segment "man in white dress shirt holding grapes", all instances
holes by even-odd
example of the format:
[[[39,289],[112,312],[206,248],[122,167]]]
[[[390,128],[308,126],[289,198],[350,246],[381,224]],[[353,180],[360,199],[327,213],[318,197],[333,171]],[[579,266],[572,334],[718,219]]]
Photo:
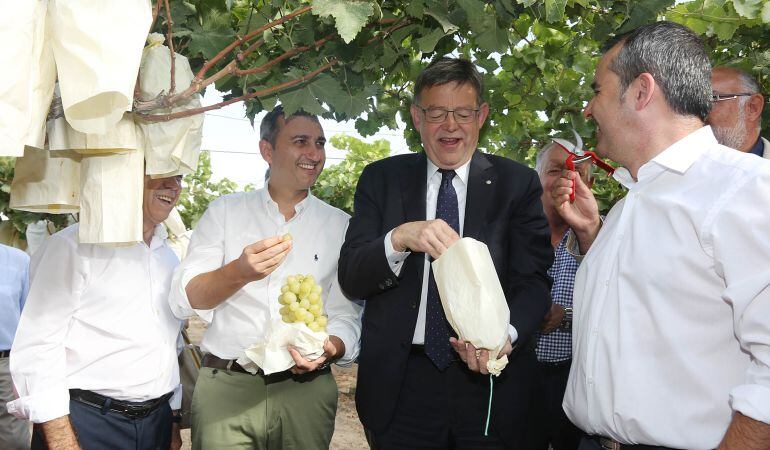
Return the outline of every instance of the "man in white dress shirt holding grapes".
[[[263,118],[261,126],[260,152],[271,168],[267,186],[257,191],[232,194],[214,201],[196,226],[187,256],[175,274],[169,301],[176,315],[181,318],[197,315],[209,324],[202,341],[202,349],[206,353],[196,385],[192,408],[192,440],[194,449],[247,448],[328,448],[333,432],[338,390],[327,364],[351,364],[358,354],[361,306],[344,298],[337,281],[337,264],[349,217],[346,213],[319,200],[309,190],[324,167],[326,140],[317,117],[299,111],[287,117],[280,106]],[[329,336],[322,356],[312,361],[291,352],[296,364],[290,370],[269,375],[249,373],[236,362],[250,345],[264,341],[271,322],[281,318],[281,288],[297,274],[313,275],[313,282],[321,286]]]

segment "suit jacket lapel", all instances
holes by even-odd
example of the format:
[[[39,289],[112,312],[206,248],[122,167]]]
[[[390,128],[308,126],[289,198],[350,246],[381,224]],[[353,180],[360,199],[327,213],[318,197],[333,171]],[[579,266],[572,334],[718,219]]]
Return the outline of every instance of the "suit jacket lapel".
[[[464,227],[463,228],[463,236],[477,239],[484,238],[481,235],[487,214],[488,207],[491,203],[496,182],[496,172],[490,169],[494,168],[485,155],[478,150],[476,150],[473,155],[470,166],[466,201]]]
[[[410,163],[400,175],[401,191],[402,202],[404,209],[405,222],[418,221],[424,221],[426,218],[426,212],[427,158],[424,152],[420,152],[411,159]]]

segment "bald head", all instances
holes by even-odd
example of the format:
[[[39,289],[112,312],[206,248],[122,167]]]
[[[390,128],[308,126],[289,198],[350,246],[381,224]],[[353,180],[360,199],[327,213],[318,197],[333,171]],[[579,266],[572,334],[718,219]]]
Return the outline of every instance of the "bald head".
[[[715,136],[721,144],[746,152],[752,147],[759,137],[761,122],[761,116],[764,105],[764,100],[759,85],[753,77],[740,69],[729,67],[715,67],[712,71],[712,91],[721,98],[714,102],[712,109],[707,119],[707,123],[712,126]]]

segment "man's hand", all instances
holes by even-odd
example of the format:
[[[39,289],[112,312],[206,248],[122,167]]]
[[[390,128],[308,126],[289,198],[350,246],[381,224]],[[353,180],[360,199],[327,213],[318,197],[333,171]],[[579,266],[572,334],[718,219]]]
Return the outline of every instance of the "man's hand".
[[[414,252],[422,252],[427,253],[434,259],[438,259],[445,250],[460,238],[457,232],[453,229],[444,221],[440,219],[435,220],[410,222],[405,223],[395,228],[391,235],[392,244],[394,249],[402,252],[408,249]]]
[[[551,193],[556,209],[560,215],[575,232],[579,242],[581,253],[585,254],[595,239],[601,226],[601,221],[597,203],[589,187],[585,185],[578,173],[573,171],[564,170],[560,179],[554,182]],[[573,181],[575,185],[575,203],[570,202],[570,197]]]
[[[465,363],[471,371],[480,373],[486,375],[489,373],[487,369],[487,363],[489,360],[489,350],[485,349],[478,349],[468,342],[451,337],[450,343],[461,359]],[[510,338],[508,337],[504,346],[498,354],[496,360],[505,355],[510,355],[513,349]]]
[[[553,331],[559,327],[564,317],[565,310],[563,306],[553,303],[550,310],[546,315],[542,324],[541,325],[541,331],[546,334]]]
[[[230,262],[216,270],[198,275],[191,279],[185,288],[190,304],[194,309],[213,309],[236,293],[240,289],[250,282],[263,279],[271,273],[281,264],[292,247],[292,239],[283,239],[280,235],[261,240],[244,248],[239,258]]]
[[[248,282],[260,280],[266,277],[276,269],[284,260],[292,246],[292,240],[288,239],[284,240],[281,236],[276,236],[261,240],[244,248],[241,255],[237,261],[235,266],[243,280]]]
[[[295,366],[290,369],[293,374],[298,375],[314,371],[327,363],[330,363],[343,356],[345,352],[345,347],[344,343],[339,337],[330,335],[324,344],[324,353],[318,358],[312,361],[305,359],[294,347],[289,347],[289,352],[295,362]]]
[[[170,446],[170,450],[179,450],[182,445],[181,431],[178,423],[174,422],[172,425],[171,441]]]
[[[47,445],[49,450],[81,450],[68,415],[40,424]]]

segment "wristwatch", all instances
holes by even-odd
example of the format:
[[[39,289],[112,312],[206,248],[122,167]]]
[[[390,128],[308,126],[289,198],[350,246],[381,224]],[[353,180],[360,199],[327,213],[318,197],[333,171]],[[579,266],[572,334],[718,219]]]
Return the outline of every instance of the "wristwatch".
[[[564,307],[564,314],[561,322],[559,328],[565,331],[570,331],[572,327],[573,309],[572,307]]]

